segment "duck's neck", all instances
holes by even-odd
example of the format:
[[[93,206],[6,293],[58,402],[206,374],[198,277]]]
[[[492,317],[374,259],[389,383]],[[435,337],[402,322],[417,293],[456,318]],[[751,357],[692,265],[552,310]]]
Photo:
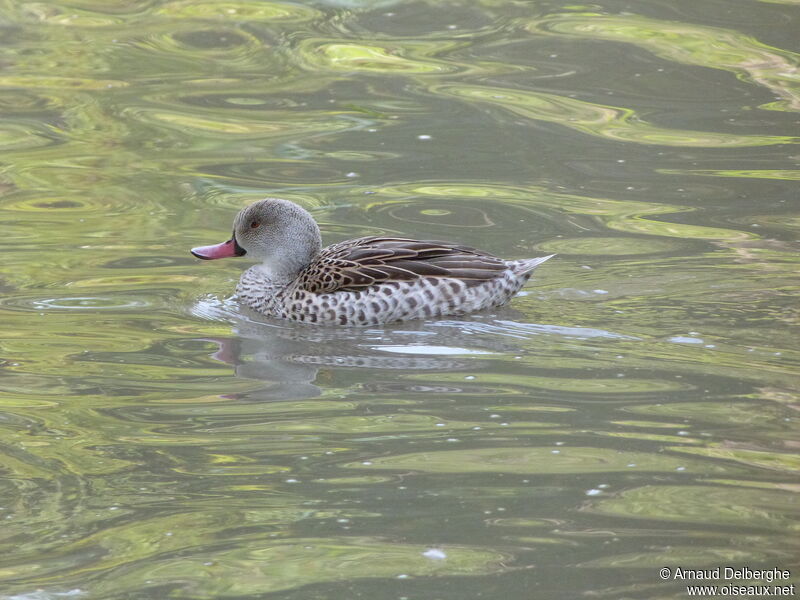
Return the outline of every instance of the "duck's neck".
[[[286,251],[269,256],[257,266],[270,281],[277,283],[290,282],[297,278],[301,272],[313,262],[319,255],[321,248],[321,240],[318,239],[315,244],[308,245],[298,250]]]
[[[277,284],[282,284],[287,283],[297,278],[298,274],[302,271],[303,267],[298,268],[291,266],[280,264],[275,265],[274,261],[267,261],[254,266],[270,283]]]

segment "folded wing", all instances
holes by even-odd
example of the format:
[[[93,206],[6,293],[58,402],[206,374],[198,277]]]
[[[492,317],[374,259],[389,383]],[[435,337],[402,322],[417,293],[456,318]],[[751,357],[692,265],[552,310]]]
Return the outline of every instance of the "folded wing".
[[[399,238],[367,237],[332,245],[324,249],[318,258],[300,274],[300,286],[309,292],[324,293],[339,291],[357,291],[373,285],[395,281],[408,281],[423,277],[452,278],[462,280],[468,287],[499,277],[507,268],[506,263],[500,259],[470,247],[439,241],[428,241]]]

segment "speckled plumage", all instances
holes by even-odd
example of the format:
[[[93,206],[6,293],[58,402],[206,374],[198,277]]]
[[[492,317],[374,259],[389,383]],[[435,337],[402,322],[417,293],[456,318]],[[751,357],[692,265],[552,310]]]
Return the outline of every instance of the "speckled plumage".
[[[529,279],[535,267],[552,257],[506,261],[473,248],[445,242],[383,237],[365,237],[335,244],[314,253],[306,253],[311,259],[276,270],[272,263],[287,263],[275,248],[264,249],[258,242],[260,234],[252,234],[264,223],[274,239],[276,228],[285,229],[287,247],[297,243],[295,221],[300,220],[304,229],[310,227],[302,213],[316,226],[310,214],[285,200],[267,199],[268,208],[250,206],[237,216],[234,237],[227,243],[250,255],[249,242],[256,253],[267,254],[264,263],[253,266],[243,274],[237,287],[237,297],[241,303],[265,315],[320,325],[352,325],[361,326],[465,313],[505,304]],[[216,258],[233,254],[213,255],[222,245],[192,250],[199,258]],[[271,216],[276,206],[292,212],[291,220]],[[319,246],[318,237],[310,237],[306,244]],[[295,252],[296,248],[286,247],[286,253]],[[277,254],[277,261],[269,260]]]

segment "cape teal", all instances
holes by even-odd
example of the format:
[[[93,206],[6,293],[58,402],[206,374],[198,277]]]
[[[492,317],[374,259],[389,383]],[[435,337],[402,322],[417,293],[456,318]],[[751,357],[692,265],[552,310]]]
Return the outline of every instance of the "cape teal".
[[[237,287],[237,297],[241,303],[265,315],[320,325],[352,325],[361,326],[466,313],[506,304],[527,281],[535,268],[553,256],[515,260],[504,260],[473,248],[448,242],[376,236],[349,240],[322,248],[320,229],[309,212],[298,205],[284,199],[266,198],[245,208],[235,217],[231,239],[220,244],[195,248],[190,253],[205,260],[245,255],[258,263],[244,272]]]

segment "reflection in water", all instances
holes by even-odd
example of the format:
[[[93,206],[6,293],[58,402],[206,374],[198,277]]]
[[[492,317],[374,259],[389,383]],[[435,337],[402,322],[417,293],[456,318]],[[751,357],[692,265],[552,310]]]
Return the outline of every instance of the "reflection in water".
[[[193,341],[214,343],[218,348],[210,357],[234,367],[237,377],[269,382],[260,397],[248,391],[247,397],[253,401],[320,396],[321,390],[313,384],[324,367],[352,370],[393,371],[481,371],[488,359],[506,354],[524,352],[524,347],[513,340],[527,340],[534,336],[561,337],[578,341],[590,339],[633,340],[637,338],[596,329],[532,324],[479,316],[461,321],[455,320],[421,321],[385,326],[377,329],[359,328],[323,328],[299,325],[266,318],[236,304],[234,300],[221,302],[212,297],[205,297],[190,310],[194,315],[208,320],[231,322],[233,337],[199,339]],[[394,392],[436,390],[411,384],[407,388],[395,387]],[[463,391],[457,387],[444,387],[448,392],[457,393]],[[505,316],[514,315],[514,309],[502,308]]]
[[[686,131],[659,128],[645,122],[632,111],[616,107],[585,102],[557,95],[534,92],[525,92],[504,88],[451,85],[446,84],[435,88],[436,92],[457,97],[481,101],[498,106],[534,121],[538,120],[557,123],[577,130],[583,133],[607,138],[616,141],[665,146],[694,147],[741,147],[793,143],[798,143],[800,139],[789,136],[749,136],[712,132]]]
[[[757,84],[764,86],[784,100],[767,106],[773,110],[800,110],[800,54],[768,46],[738,31],[648,18],[632,14],[617,16],[593,14],[589,15],[577,15],[565,14],[547,18],[530,24],[530,30],[591,39],[610,40],[639,46],[667,60],[692,65],[730,70]]]
[[[207,297],[192,309],[193,313],[204,318],[233,321],[235,337],[201,341],[213,341],[219,348],[211,357],[234,367],[237,377],[270,382],[259,395],[248,391],[247,398],[253,401],[320,396],[321,390],[313,384],[321,368],[330,367],[350,369],[397,370],[454,370],[467,368],[467,362],[433,356],[419,357],[387,356],[383,344],[391,339],[383,329],[362,331],[357,328],[322,328],[299,326],[278,321],[266,322],[255,313],[246,309],[238,309]],[[451,354],[448,347],[434,349],[425,345],[426,333],[410,331],[407,324],[402,330],[394,333],[400,348],[409,349],[417,346],[411,340],[422,342],[420,349],[422,354]]]
[[[664,565],[793,567],[798,553],[798,259],[797,159],[798,67],[795,1],[749,2],[720,12],[718,3],[642,1],[632,11],[607,2],[585,6],[496,0],[471,3],[341,0],[296,3],[270,0],[64,1],[0,3],[0,215],[4,266],[0,288],[0,599],[255,598],[477,598],[686,597],[685,589],[657,579]],[[452,239],[510,258],[557,252],[561,257],[507,308],[458,319],[400,324],[378,329],[318,329],[262,320],[208,294],[229,295],[241,271],[241,264],[195,265],[185,249],[215,236],[239,208],[267,195],[285,196],[311,210],[329,242],[376,234]]]

